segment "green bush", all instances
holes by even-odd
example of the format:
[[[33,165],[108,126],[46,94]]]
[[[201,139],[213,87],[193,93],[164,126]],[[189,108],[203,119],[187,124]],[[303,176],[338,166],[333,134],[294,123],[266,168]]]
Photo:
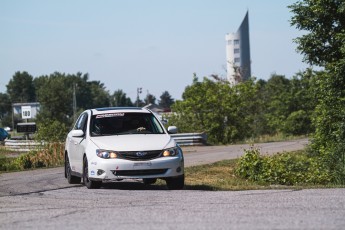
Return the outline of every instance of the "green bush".
[[[14,165],[18,166],[16,167],[23,170],[25,169],[29,169],[32,168],[32,164],[33,166],[30,155],[34,155],[31,153],[26,153],[28,154],[24,154],[20,156],[14,161]]]
[[[327,184],[331,182],[332,176],[325,166],[324,167],[320,160],[314,157],[310,157],[304,152],[282,153],[271,156],[264,156],[260,154],[260,149],[252,148],[249,150],[245,150],[245,154],[239,160],[235,171],[236,175],[249,180],[264,183],[287,185],[310,184]]]
[[[3,157],[5,158],[0,158],[0,171],[14,171],[18,170],[17,166],[13,163],[16,159],[17,158],[13,158]]]
[[[253,148],[249,149],[251,150],[245,150],[245,153],[240,159],[236,170],[236,174],[241,177],[255,181],[260,181],[260,178],[258,178],[262,173],[263,169],[263,165],[264,163],[263,159],[260,155],[260,153],[259,149]]]
[[[52,121],[47,121],[47,120],[38,123],[38,131],[36,135],[36,139],[39,141],[54,142],[64,141],[66,137],[66,133],[68,132],[68,129],[66,125],[56,120]]]

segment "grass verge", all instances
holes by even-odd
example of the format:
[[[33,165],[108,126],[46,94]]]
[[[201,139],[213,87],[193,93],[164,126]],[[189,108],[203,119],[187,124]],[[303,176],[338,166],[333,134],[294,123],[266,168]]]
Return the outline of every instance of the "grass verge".
[[[238,177],[234,173],[237,161],[238,160],[224,160],[212,164],[196,166],[188,167],[185,170],[186,177],[185,181],[186,185],[186,189],[197,190],[208,190],[212,191],[227,190],[238,190],[259,189],[263,189],[267,186],[251,182]]]
[[[278,142],[283,141],[287,141],[299,139],[304,138],[308,138],[308,136],[306,135],[298,136],[294,136],[286,135],[282,133],[277,133],[279,134],[271,135],[264,135],[257,137],[253,138],[249,138],[243,141],[238,142],[238,144],[248,143],[250,144],[259,143]]]

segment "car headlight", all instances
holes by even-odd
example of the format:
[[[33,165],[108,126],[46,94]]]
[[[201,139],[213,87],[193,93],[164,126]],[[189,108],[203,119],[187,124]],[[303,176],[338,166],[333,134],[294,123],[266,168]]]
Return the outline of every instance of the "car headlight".
[[[118,158],[118,153],[115,151],[105,150],[101,149],[97,149],[96,151],[96,155],[101,158],[106,159],[111,159]]]
[[[178,155],[180,150],[178,147],[172,147],[174,148],[165,149],[163,152],[163,157],[167,157],[174,156]]]

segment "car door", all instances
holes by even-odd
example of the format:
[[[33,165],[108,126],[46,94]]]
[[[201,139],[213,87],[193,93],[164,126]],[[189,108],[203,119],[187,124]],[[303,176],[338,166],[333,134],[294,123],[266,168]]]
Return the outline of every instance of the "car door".
[[[85,113],[81,114],[78,119],[74,127],[74,130],[81,130],[85,133],[84,134],[83,136],[73,136],[69,133],[69,155],[70,163],[72,171],[79,172],[77,173],[82,173],[83,155],[85,151],[84,150],[83,146],[85,146],[83,142],[85,142],[88,115],[86,111]]]

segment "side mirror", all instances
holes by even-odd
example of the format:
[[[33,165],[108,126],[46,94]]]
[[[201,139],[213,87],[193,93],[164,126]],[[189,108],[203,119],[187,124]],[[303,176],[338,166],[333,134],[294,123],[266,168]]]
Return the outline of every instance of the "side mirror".
[[[171,134],[175,134],[179,131],[178,130],[176,126],[169,126],[168,129],[168,133]]]
[[[72,130],[71,132],[71,136],[74,137],[83,137],[84,135],[84,134],[83,130]]]

